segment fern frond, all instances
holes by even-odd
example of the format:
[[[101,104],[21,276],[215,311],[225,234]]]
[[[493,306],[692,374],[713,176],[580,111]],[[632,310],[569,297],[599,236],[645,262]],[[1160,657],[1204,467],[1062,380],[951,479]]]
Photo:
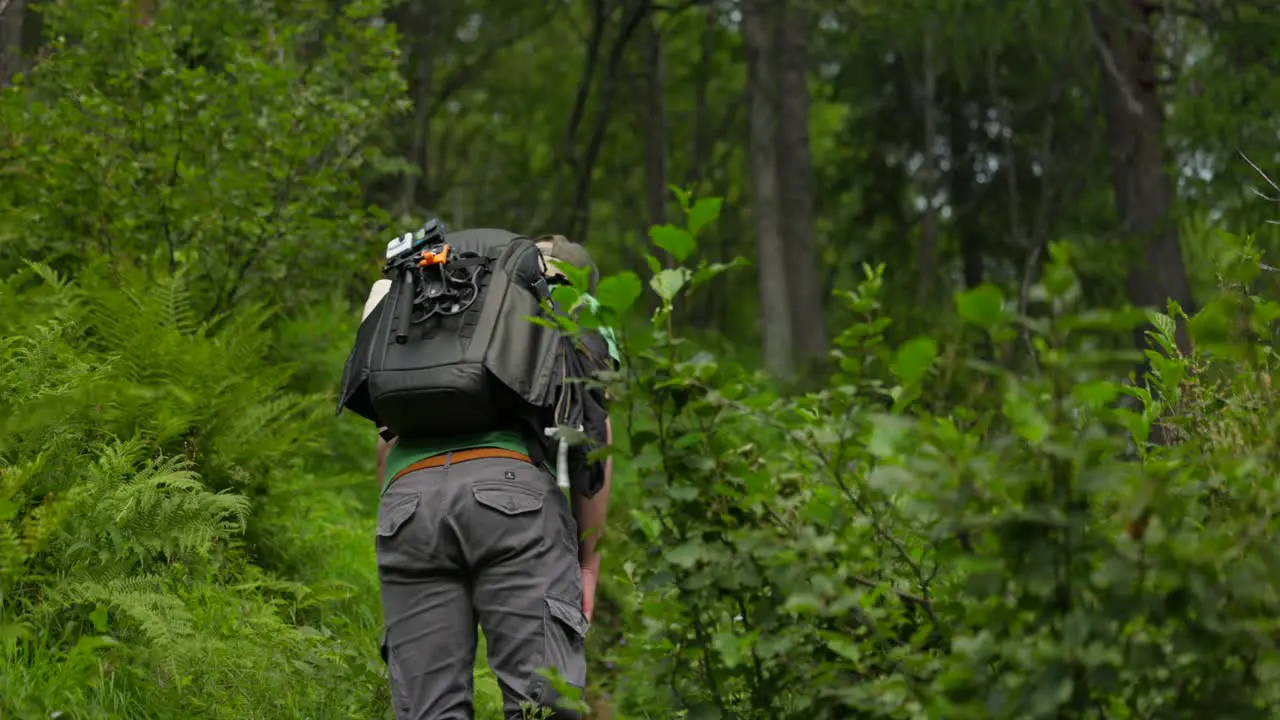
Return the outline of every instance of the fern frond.
[[[189,287],[183,272],[173,274],[136,282],[139,284],[122,288],[122,292],[131,302],[136,309],[152,319],[157,327],[173,330],[180,335],[195,335],[201,326],[195,314]]]
[[[79,507],[91,508],[84,520],[87,530],[115,549],[116,555],[144,563],[158,555],[177,556],[188,554],[207,556],[219,540],[242,533],[250,510],[248,499],[235,494],[210,492],[184,460],[173,458],[141,462],[140,457],[148,448],[140,439],[110,445],[102,451],[93,472],[71,494]],[[75,552],[68,546],[68,561],[88,562],[90,558]]]
[[[75,582],[56,587],[51,597],[56,603],[67,606],[83,603],[102,604],[115,608],[132,620],[150,644],[162,647],[176,647],[195,634],[194,619],[180,598],[168,591],[166,580],[162,577],[145,575],[134,577],[114,579],[106,582]]]
[[[25,545],[20,538],[16,527],[9,522],[0,521],[0,595],[4,594],[12,580],[20,576],[29,556]]]
[[[64,275],[45,263],[29,259],[25,259],[24,264],[31,273],[45,281],[50,287],[56,290],[65,290],[70,287],[71,281],[69,277]]]

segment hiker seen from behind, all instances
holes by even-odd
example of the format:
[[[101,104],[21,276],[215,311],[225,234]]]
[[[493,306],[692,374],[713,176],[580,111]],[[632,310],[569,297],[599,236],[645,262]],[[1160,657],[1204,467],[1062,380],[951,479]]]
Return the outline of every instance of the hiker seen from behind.
[[[470,720],[473,716],[473,676],[478,626],[485,635],[488,659],[502,691],[506,718],[522,718],[531,707],[552,711],[538,717],[577,718],[542,671],[552,671],[580,704],[586,685],[585,645],[600,569],[599,538],[606,521],[612,466],[589,453],[612,442],[606,394],[590,379],[619,365],[617,345],[611,331],[568,334],[528,319],[574,309],[554,307],[551,289],[566,280],[566,265],[589,270],[591,294],[599,277],[586,249],[558,235],[532,239],[502,229],[447,231],[437,220],[388,244],[384,279],[374,284],[344,373],[339,412],[348,408],[378,427],[378,480],[381,494],[376,530],[376,552],[385,625],[382,652],[388,671],[397,720]],[[582,296],[590,310],[595,300]]]

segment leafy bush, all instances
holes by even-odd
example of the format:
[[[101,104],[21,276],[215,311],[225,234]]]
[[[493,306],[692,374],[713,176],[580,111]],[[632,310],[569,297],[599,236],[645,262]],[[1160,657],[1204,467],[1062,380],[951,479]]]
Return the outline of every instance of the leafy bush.
[[[1280,483],[1275,445],[1277,410],[1270,384],[1277,305],[1233,285],[1195,317],[1153,314],[1147,374],[1133,382],[1137,352],[1116,349],[1145,318],[1141,313],[1083,308],[1067,245],[1059,245],[1033,295],[1042,311],[1034,317],[1015,317],[998,288],[986,285],[957,296],[957,316],[970,333],[944,345],[924,336],[889,347],[877,298],[884,268],[866,268],[863,283],[841,297],[858,321],[837,338],[839,369],[822,391],[787,398],[761,377],[714,356],[672,333],[671,316],[711,269],[657,269],[650,285],[662,302],[648,335],[628,338],[630,372],[613,383],[630,442],[617,460],[625,538],[613,537],[608,564],[624,573],[604,590],[620,613],[625,643],[611,635],[600,646],[618,679],[604,687],[624,717],[968,717],[1270,717],[1280,706],[1277,642],[1280,563],[1272,538]],[[680,261],[691,256],[701,218],[686,204],[690,228],[657,237]],[[1249,280],[1258,270],[1246,242],[1225,261],[1224,276]],[[989,346],[999,358],[1024,348],[1034,371],[1020,375],[986,359]],[[1183,357],[1174,344],[1175,322],[1188,322],[1197,350]],[[962,402],[938,403],[938,387],[970,388]],[[1152,444],[1153,428],[1177,443]],[[632,298],[625,292],[612,310],[625,311]],[[635,278],[616,278],[616,286],[639,287]]]
[[[215,315],[244,301],[279,302],[294,308],[339,286],[355,291],[366,269],[351,265],[370,225],[380,222],[363,208],[362,176],[377,175],[382,160],[369,138],[406,106],[394,29],[379,23],[383,6],[378,0],[344,3],[340,10],[325,2],[264,3],[236,0],[201,3],[156,3],[147,17],[137,4],[100,0],[55,0],[38,6],[51,42],[47,55],[18,86],[0,95],[0,273],[20,268],[22,258],[39,257],[61,270],[80,270],[87,256],[110,256],[114,265],[139,264],[165,272],[186,269],[198,313]]]
[[[325,452],[344,429],[329,419],[329,396],[297,388],[292,363],[280,362],[272,326],[285,314],[352,287],[363,273],[345,254],[377,218],[363,210],[362,176],[378,172],[369,136],[404,106],[394,30],[379,23],[380,2],[348,3],[335,13],[327,3],[160,3],[146,12],[134,3],[53,1],[38,5],[50,46],[31,74],[0,93],[0,475],[0,715],[77,717],[374,717],[388,712],[384,671],[376,653],[380,618],[368,540],[372,515],[342,490],[369,467],[325,464]]]

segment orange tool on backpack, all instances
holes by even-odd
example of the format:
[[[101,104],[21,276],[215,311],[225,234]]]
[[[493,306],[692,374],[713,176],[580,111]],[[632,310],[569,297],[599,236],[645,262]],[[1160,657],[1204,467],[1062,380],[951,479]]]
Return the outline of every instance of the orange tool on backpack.
[[[418,267],[425,267],[429,265],[441,265],[447,262],[450,249],[450,244],[443,244],[439,251],[426,250],[422,251],[421,255],[422,259],[418,262]]]

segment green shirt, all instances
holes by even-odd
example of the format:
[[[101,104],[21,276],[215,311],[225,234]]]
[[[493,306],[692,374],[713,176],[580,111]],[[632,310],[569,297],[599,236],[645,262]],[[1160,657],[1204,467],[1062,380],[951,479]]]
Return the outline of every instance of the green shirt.
[[[512,429],[469,434],[423,438],[401,438],[388,454],[383,489],[384,493],[392,478],[405,468],[424,459],[448,452],[465,450],[483,447],[504,449],[528,455],[528,447],[519,429]],[[607,344],[609,355],[617,363],[621,362],[615,336],[611,328],[602,327],[598,329]],[[583,298],[594,313],[599,303],[592,296],[583,294]],[[555,472],[553,457],[547,460],[548,471]]]
[[[401,438],[388,454],[383,492],[390,480],[405,468],[424,459],[447,452],[464,450],[482,447],[504,449],[528,455],[528,448],[520,432],[513,430],[424,438]]]

